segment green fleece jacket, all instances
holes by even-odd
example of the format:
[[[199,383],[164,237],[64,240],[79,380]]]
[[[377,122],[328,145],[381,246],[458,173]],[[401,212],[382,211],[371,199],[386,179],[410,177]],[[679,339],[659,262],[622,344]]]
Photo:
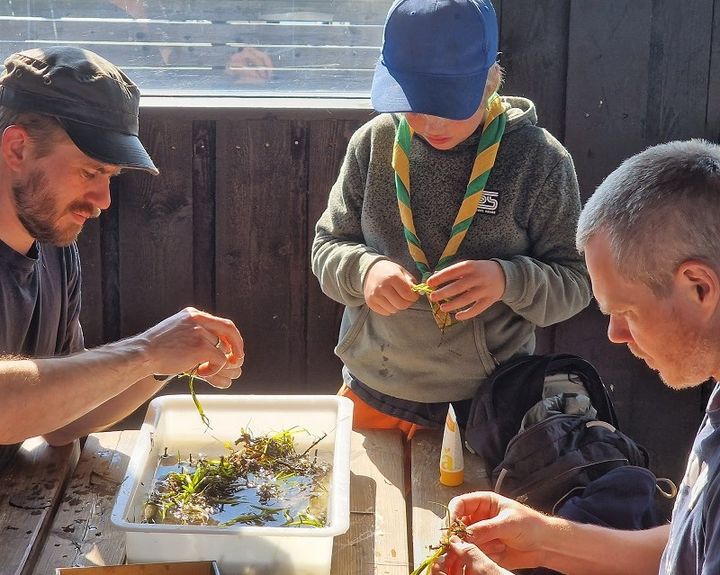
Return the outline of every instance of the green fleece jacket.
[[[476,317],[440,331],[423,296],[409,308],[386,318],[369,310],[363,298],[363,282],[370,266],[385,258],[402,265],[419,280],[419,273],[409,253],[398,209],[391,158],[398,116],[381,114],[360,128],[351,139],[338,179],[330,192],[327,209],[318,221],[312,251],[312,268],[325,294],[346,306],[335,353],[343,360],[346,383],[353,376],[372,389],[394,397],[421,402],[444,402],[470,398],[499,362],[519,354],[533,353],[535,343],[534,326],[546,326],[571,317],[588,305],[591,295],[586,268],[575,248],[574,235],[581,204],[576,176],[570,155],[554,137],[537,125],[535,107],[528,99],[504,97],[508,119],[497,157],[487,184],[485,197],[456,255],[456,261],[493,259],[502,266],[507,286],[501,300]],[[451,150],[438,151],[419,137],[413,138],[410,159],[411,202],[416,231],[431,265],[437,262],[447,242],[452,224],[464,196],[481,130]]]

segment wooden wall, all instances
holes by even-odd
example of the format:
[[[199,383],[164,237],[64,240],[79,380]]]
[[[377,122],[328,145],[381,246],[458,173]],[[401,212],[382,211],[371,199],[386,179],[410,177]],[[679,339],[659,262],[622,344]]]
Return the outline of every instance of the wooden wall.
[[[220,108],[210,99],[207,109],[143,108],[142,136],[163,174],[157,178],[129,173],[116,181],[112,208],[82,234],[85,288],[83,318],[89,343],[96,344],[137,332],[189,304],[232,317],[241,328],[247,344],[246,370],[231,392],[333,393],[340,382],[340,366],[333,353],[341,310],[321,293],[309,269],[309,251],[315,221],[323,209],[350,134],[370,116],[367,110]],[[565,143],[574,157],[584,199],[621,160],[655,142],[700,136],[716,141],[720,135],[720,32],[720,0],[495,0],[501,23],[501,61],[508,71],[504,93],[531,97],[537,104],[542,124]],[[680,393],[667,390],[655,375],[623,347],[608,343],[605,333],[607,323],[593,304],[584,313],[541,334],[539,350],[576,352],[593,361],[613,390],[623,429],[649,447],[658,472],[678,479],[703,409],[706,387]]]
[[[245,374],[232,391],[242,392],[334,393],[340,382],[340,366],[332,351],[338,330],[341,308],[322,294],[308,264],[315,223],[323,209],[351,133],[371,117],[371,110],[245,109],[182,110],[165,108],[141,110],[141,137],[162,173],[157,178],[138,172],[127,172],[113,181],[111,208],[97,221],[88,223],[80,238],[84,274],[83,325],[90,346],[136,333],[189,304],[233,318],[246,339]]]
[[[648,146],[673,139],[702,138],[720,140],[720,1],[716,0],[537,0],[531,1],[505,0],[495,3],[501,20],[501,60],[508,71],[504,93],[530,96],[537,104],[541,123],[566,144],[574,159],[583,197],[587,198],[604,177],[625,158]],[[585,312],[543,334],[540,349],[573,352],[584,356],[597,365],[605,381],[614,387],[614,397],[623,429],[650,449],[657,471],[677,479],[682,476],[687,452],[706,401],[707,387],[677,393],[666,388],[642,362],[634,358],[624,346],[612,345],[605,336],[607,321],[592,304]]]

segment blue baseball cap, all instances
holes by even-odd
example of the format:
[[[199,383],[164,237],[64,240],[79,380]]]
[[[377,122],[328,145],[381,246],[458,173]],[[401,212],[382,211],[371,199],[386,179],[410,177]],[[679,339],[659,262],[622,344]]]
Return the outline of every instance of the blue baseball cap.
[[[382,52],[375,69],[371,92],[372,106],[379,112],[412,112],[459,120],[472,116],[480,106],[489,70],[495,62],[498,51],[498,30],[496,14],[490,0],[396,0],[391,7],[385,22]]]

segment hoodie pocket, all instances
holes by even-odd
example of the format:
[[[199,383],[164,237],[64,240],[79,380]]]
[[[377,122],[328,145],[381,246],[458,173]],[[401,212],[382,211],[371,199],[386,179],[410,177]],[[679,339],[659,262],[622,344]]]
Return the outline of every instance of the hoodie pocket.
[[[346,308],[342,323],[339,341],[335,351],[350,372],[357,378],[374,389],[398,397],[426,402],[464,399],[472,396],[480,383],[495,369],[495,363],[488,349],[483,322],[476,318],[462,322],[440,331],[434,321],[429,306],[425,308],[419,304],[391,316],[382,316],[373,312],[366,307]]]
[[[355,308],[346,308],[343,314],[340,330],[340,337],[335,351],[338,356],[347,351],[357,338],[368,318],[371,309],[366,305]]]
[[[471,320],[474,325],[474,336],[479,359],[482,363],[485,370],[485,375],[488,376],[495,370],[499,363],[490,351],[488,346],[484,322],[478,317],[476,317]]]

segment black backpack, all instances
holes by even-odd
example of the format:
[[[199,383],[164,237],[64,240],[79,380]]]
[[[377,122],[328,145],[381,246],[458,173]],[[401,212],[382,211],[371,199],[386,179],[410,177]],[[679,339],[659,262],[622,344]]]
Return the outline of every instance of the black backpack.
[[[589,393],[590,401],[597,411],[597,418],[617,427],[617,418],[609,395],[598,373],[590,363],[575,355],[565,354],[519,356],[501,364],[481,387],[471,402],[465,429],[465,443],[470,451],[481,456],[490,470],[494,469],[504,457],[507,445],[518,432],[526,412],[542,398],[545,377],[559,373],[571,373],[577,375]]]
[[[591,482],[614,468],[625,465],[649,467],[649,459],[646,450],[617,429],[617,418],[609,393],[594,367],[584,359],[570,354],[520,356],[500,366],[481,388],[471,404],[465,431],[465,443],[469,450],[483,457],[497,492],[525,503],[539,510],[551,513],[568,498],[579,493]],[[557,373],[569,374],[583,385],[597,416],[553,414],[521,431],[521,424],[527,411],[542,399],[545,377]]]
[[[567,499],[582,492],[586,486],[616,467],[630,465],[647,468],[649,464],[647,452],[631,439],[606,422],[590,418],[563,414],[552,416],[520,432],[510,441],[503,460],[493,471],[494,491],[527,504],[540,511],[555,514],[557,510]]]

